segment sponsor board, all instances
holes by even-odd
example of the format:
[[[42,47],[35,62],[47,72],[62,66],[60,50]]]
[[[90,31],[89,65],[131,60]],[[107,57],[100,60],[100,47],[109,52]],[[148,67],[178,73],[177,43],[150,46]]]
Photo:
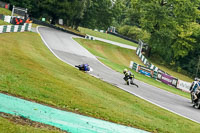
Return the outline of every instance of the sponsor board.
[[[182,90],[186,92],[191,92],[189,91],[192,84],[193,83],[182,81],[183,80],[178,80],[177,87],[177,88]]]
[[[145,67],[141,66],[139,66],[138,69],[139,73],[143,74],[147,76],[152,77],[153,73],[153,71]]]
[[[157,79],[161,81],[166,84],[171,85],[176,87],[177,85],[177,81],[179,80],[169,75],[162,73],[158,73]]]

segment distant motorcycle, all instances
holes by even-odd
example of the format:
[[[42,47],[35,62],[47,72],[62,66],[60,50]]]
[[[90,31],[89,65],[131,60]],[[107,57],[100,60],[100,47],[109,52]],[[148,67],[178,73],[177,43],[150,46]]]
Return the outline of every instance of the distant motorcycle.
[[[199,109],[200,107],[200,82],[198,78],[195,78],[195,80],[192,84],[190,88],[191,100],[194,108]]]
[[[198,89],[195,93],[194,95],[194,92],[191,92],[191,98],[193,105],[194,108],[199,109],[200,107],[200,90]],[[195,95],[196,95],[196,96],[195,97]]]
[[[133,82],[134,78],[127,76],[129,77],[125,76],[123,79],[125,80],[127,85],[130,85],[128,84],[135,85],[138,89],[139,86]]]

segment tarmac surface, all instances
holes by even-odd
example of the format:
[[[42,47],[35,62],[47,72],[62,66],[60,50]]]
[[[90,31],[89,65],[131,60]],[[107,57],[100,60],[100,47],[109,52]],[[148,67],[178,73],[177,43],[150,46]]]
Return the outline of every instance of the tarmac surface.
[[[76,37],[76,36],[56,30],[51,28],[45,27],[39,27],[38,30],[43,40],[46,45],[56,57],[69,64],[75,66],[83,63],[87,63],[91,66],[93,70],[90,74],[100,79],[118,87],[130,93],[147,101],[165,109],[179,115],[189,119],[198,123],[200,123],[200,110],[192,108],[191,100],[175,94],[169,92],[158,88],[147,84],[137,80],[133,81],[140,86],[138,88],[134,86],[129,86],[125,85],[125,83],[123,79],[123,74],[121,74],[109,68],[103,64],[99,61],[98,61],[96,57],[90,53],[84,48],[72,39],[72,37]]]
[[[100,38],[89,35],[91,38],[92,36],[94,40],[96,40],[108,43],[121,47],[130,49],[135,50],[138,48],[136,47],[125,44],[116,42],[113,41]]]

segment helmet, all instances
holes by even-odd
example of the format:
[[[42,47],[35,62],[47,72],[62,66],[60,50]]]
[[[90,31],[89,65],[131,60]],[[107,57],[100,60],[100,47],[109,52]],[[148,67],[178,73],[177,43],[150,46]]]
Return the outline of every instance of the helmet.
[[[200,81],[200,80],[197,76],[195,79],[195,81]]]
[[[126,69],[124,69],[123,72],[124,74],[129,71]]]

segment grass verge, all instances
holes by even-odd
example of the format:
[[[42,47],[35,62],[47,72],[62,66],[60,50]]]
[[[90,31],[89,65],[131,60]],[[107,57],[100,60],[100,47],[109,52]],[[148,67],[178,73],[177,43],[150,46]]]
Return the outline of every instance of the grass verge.
[[[113,35],[105,33],[97,32],[98,31],[93,31],[93,30],[81,27],[78,28],[80,32],[86,34],[97,37],[109,40],[116,42],[118,42],[124,44],[130,45],[136,47],[138,46],[136,43],[129,41]]]
[[[27,121],[18,117],[14,117],[10,115],[2,114],[0,114],[0,129],[1,133],[62,133],[64,132],[60,131],[57,129],[53,127],[48,126],[39,124],[40,123],[31,122],[27,123]]]
[[[0,14],[8,15],[11,16],[12,12],[10,10],[3,8],[0,7]]]
[[[0,20],[0,25],[13,25],[2,20]]]
[[[4,92],[30,100],[49,105],[58,108],[89,116],[90,116],[117,123],[146,130],[152,132],[167,133],[165,132],[176,133],[189,132],[198,133],[200,129],[200,125],[156,106],[134,96],[98,79],[92,77],[86,73],[81,72],[73,67],[66,64],[56,58],[45,46],[38,35],[38,34],[30,32],[26,32],[22,33],[16,33],[2,34],[0,37],[1,44],[0,51],[0,92]],[[5,126],[14,126],[6,124]]]
[[[78,42],[87,49],[93,54],[98,57],[102,57],[98,59],[106,65],[119,72],[122,72],[124,68],[128,68],[129,65],[131,60],[141,65],[143,65],[143,64],[136,54],[135,55],[136,51],[123,48],[106,43],[99,41],[94,41],[83,39],[74,38]],[[190,95],[187,93],[181,91],[165,84],[161,82],[159,82],[149,77],[147,77],[136,72],[132,70],[132,71],[135,75],[136,79],[157,87],[168,91],[185,97],[190,99]]]

